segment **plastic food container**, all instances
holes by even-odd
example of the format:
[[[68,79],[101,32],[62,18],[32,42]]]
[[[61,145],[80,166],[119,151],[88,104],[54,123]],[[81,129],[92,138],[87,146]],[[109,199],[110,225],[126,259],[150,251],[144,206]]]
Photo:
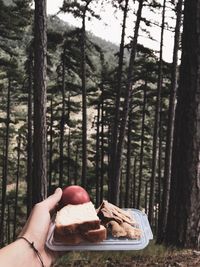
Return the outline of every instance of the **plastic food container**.
[[[62,243],[55,242],[53,239],[53,234],[55,226],[53,223],[51,226],[48,235],[46,245],[50,250],[57,251],[101,251],[128,250],[139,250],[143,249],[148,245],[149,241],[153,239],[153,235],[148,221],[147,215],[139,210],[135,209],[128,209],[132,213],[140,228],[142,232],[142,235],[140,239],[136,240],[124,238],[113,238],[112,236],[108,236],[108,238],[102,242],[100,243],[82,243],[78,245],[66,245]]]

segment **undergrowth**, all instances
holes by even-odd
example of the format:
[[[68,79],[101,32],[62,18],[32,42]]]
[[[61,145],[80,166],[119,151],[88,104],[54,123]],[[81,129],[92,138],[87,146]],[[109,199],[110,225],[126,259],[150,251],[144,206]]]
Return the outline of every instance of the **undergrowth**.
[[[151,259],[152,262],[154,259],[158,260],[158,258],[163,258],[173,250],[162,245],[157,245],[153,240],[145,249],[138,251],[108,251],[90,252],[86,251],[82,252],[69,252],[57,261],[54,267],[73,267],[78,266],[83,267],[99,267],[104,266],[108,267],[115,266],[131,266],[131,262],[134,262],[137,258],[137,261],[141,261]]]

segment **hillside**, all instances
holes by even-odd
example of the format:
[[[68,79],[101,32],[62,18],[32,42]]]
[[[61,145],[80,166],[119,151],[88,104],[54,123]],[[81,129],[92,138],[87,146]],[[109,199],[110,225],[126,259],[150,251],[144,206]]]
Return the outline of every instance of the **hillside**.
[[[115,44],[105,40],[101,38],[96,36],[90,32],[87,33],[92,42],[99,45],[103,51],[104,51],[106,60],[110,62],[115,62],[116,58],[114,55],[119,51],[119,47]],[[50,15],[49,17],[48,15],[48,30],[49,30],[61,33],[67,32],[75,28],[67,23],[56,16],[54,16]],[[126,54],[126,58],[128,56],[127,52]]]

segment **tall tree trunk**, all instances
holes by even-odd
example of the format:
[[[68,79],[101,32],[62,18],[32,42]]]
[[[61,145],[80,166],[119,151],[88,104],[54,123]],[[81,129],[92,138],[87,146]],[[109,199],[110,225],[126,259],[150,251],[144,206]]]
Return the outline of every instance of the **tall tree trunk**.
[[[50,133],[49,150],[49,166],[48,181],[49,185],[48,186],[48,193],[52,192],[51,191],[52,183],[52,179],[53,163],[53,93],[51,93],[50,111]]]
[[[148,186],[149,182],[148,180],[145,184],[145,213],[148,213]]]
[[[198,249],[200,248],[200,225],[199,221],[200,207],[200,158],[199,159],[200,151],[200,92],[200,49],[200,0],[185,0],[182,48],[182,56],[180,72],[180,79],[178,93],[176,112],[174,134],[172,168],[170,197],[168,218],[165,237],[165,241],[170,244]]]
[[[16,233],[17,217],[18,201],[19,184],[20,167],[20,157],[21,151],[20,153],[21,147],[21,136],[20,134],[18,138],[18,142],[17,159],[17,165],[16,180],[16,184],[15,197],[14,210],[13,227],[13,242],[16,238]]]
[[[104,123],[105,119],[104,118],[104,92],[103,83],[102,85],[101,102],[101,141],[100,139],[101,143],[101,159],[100,178],[100,204],[103,200],[104,196],[104,153]]]
[[[0,245],[3,246],[4,242],[4,225],[5,215],[6,203],[7,187],[8,169],[8,160],[9,142],[9,135],[10,117],[10,104],[11,82],[9,77],[8,82],[7,101],[7,106],[6,124],[6,128],[5,145],[5,149],[4,168],[2,184],[2,200],[1,211],[1,215],[0,230],[1,228],[0,235]]]
[[[34,68],[34,127],[33,150],[33,156],[34,160],[33,169],[34,176],[33,183],[33,204],[37,203],[43,199],[47,196],[47,157],[47,149],[46,126],[46,72],[47,64],[46,60],[47,50],[47,38],[46,33],[47,29],[46,20],[47,22],[46,13],[46,0],[35,0],[35,7],[34,30],[34,57],[35,61]]]
[[[159,136],[158,153],[158,167],[157,184],[157,202],[156,209],[158,209],[158,215],[155,222],[156,226],[156,234],[157,236],[158,226],[158,221],[157,221],[159,218],[161,210],[161,198],[162,190],[161,186],[162,180],[162,168],[163,164],[162,161],[163,153],[162,149],[163,145],[163,139],[162,122],[162,96],[161,98],[161,105],[160,112],[159,129]]]
[[[104,80],[106,66],[105,68],[104,55],[103,53],[100,54],[101,66],[101,82],[100,86],[101,94],[100,100],[101,98],[100,110],[101,114],[100,115],[101,119],[100,121],[101,125],[100,134],[100,172],[100,204],[103,200],[104,196],[104,170],[105,172],[104,163],[104,157],[105,153],[104,148],[104,126],[105,122],[104,107],[104,85],[105,81]]]
[[[127,136],[128,134],[127,143],[127,148],[126,165],[126,183],[125,200],[125,207],[128,208],[130,203],[129,204],[130,196],[130,185],[131,167],[131,140],[132,122],[132,115],[130,111],[129,116],[128,125]]]
[[[152,171],[150,185],[150,192],[149,207],[149,211],[148,215],[149,219],[149,222],[152,223],[153,219],[153,214],[155,198],[155,181],[156,177],[157,161],[157,155],[158,149],[157,145],[159,134],[159,130],[160,110],[160,104],[161,96],[163,72],[163,40],[164,32],[165,20],[166,0],[164,0],[163,3],[162,20],[161,31],[160,48],[159,65],[158,74],[157,95],[156,100],[155,115],[154,130],[153,139],[152,160]]]
[[[71,153],[70,154],[71,150],[71,131],[69,127],[68,133],[67,148],[67,155],[68,161],[67,168],[68,184],[71,185],[72,183],[72,181],[70,171],[70,167]]]
[[[170,192],[171,174],[172,156],[173,142],[174,124],[175,116],[176,96],[177,90],[178,70],[177,71],[178,64],[178,55],[180,40],[180,30],[182,18],[182,12],[183,0],[179,0],[177,4],[176,10],[177,14],[176,25],[175,30],[174,43],[173,60],[171,78],[171,88],[169,104],[168,121],[167,130],[166,145],[165,158],[164,177],[163,190],[162,203],[160,215],[159,220],[158,234],[157,241],[162,242],[164,238],[166,228],[169,203]]]
[[[30,49],[29,55],[28,74],[28,125],[27,144],[27,217],[28,217],[31,211],[33,205],[32,202],[32,193],[33,173],[33,148],[32,121],[32,108],[33,102],[32,98],[33,80],[33,51],[31,47]]]
[[[77,185],[78,181],[78,162],[79,148],[78,143],[76,146],[75,159],[75,163],[74,178],[74,184]]]
[[[136,53],[138,36],[141,19],[143,4],[144,0],[140,0],[137,13],[137,17],[135,26],[134,35],[131,48],[131,52],[128,70],[127,80],[125,92],[125,96],[122,115],[120,126],[119,138],[117,146],[117,150],[115,166],[115,172],[113,169],[113,172],[111,182],[111,187],[112,189],[110,193],[110,201],[114,204],[118,204],[119,200],[119,185],[121,166],[121,161],[123,150],[123,146],[125,134],[125,132],[129,110],[130,94],[131,96],[132,88],[133,72]]]
[[[123,188],[124,178],[124,174],[121,169],[120,182],[120,187],[119,202],[119,207],[123,207],[123,203],[124,205],[123,200]]]
[[[144,135],[145,121],[146,103],[146,96],[147,84],[147,80],[145,81],[144,90],[143,103],[142,118],[141,135],[140,148],[139,165],[139,181],[138,188],[137,205],[137,209],[141,208],[140,207],[140,202],[141,194],[142,184],[143,166],[144,148]]]
[[[67,149],[67,159],[68,159],[67,161],[68,165],[67,163],[68,184],[71,185],[72,181],[70,170],[70,167],[71,163],[70,165],[71,155],[71,130],[70,126],[69,127],[68,132]],[[70,93],[69,91],[68,94],[68,109],[67,107],[68,111],[67,116],[68,126],[69,124],[70,125],[70,117],[71,109],[71,105],[70,98],[71,100]]]
[[[137,159],[136,156],[134,160],[133,171],[133,188],[132,190],[134,191],[132,193],[133,195],[132,199],[133,198],[132,204],[135,209],[136,205],[136,179],[137,165]]]
[[[97,208],[100,204],[100,165],[99,167],[100,159],[100,107],[101,103],[99,99],[97,107],[97,116],[96,129],[97,127],[96,134],[96,148],[95,163],[95,167],[96,185],[96,206]]]
[[[64,140],[64,136],[65,118],[65,55],[65,49],[64,47],[62,58],[62,111],[60,123],[60,145],[59,143],[60,148],[60,152],[59,167],[59,187],[61,187],[62,189],[63,183],[63,160]]]
[[[10,201],[8,201],[7,204],[7,221],[6,225],[7,229],[7,243],[10,244],[11,240],[11,221],[10,217],[11,219],[10,214]]]
[[[112,182],[114,176],[116,165],[117,144],[120,120],[120,108],[121,88],[122,78],[124,59],[124,51],[125,35],[126,23],[128,12],[128,6],[129,0],[125,0],[125,8],[124,6],[122,29],[120,46],[119,55],[118,67],[117,74],[116,95],[115,100],[115,104],[114,119],[113,121],[114,123],[112,131],[111,149],[111,153],[110,170],[109,169],[110,175],[110,182]]]
[[[85,18],[87,9],[87,5],[86,5],[83,16],[82,21],[82,28],[81,47],[81,70],[82,90],[82,174],[81,183],[83,187],[86,187],[87,165],[87,99],[86,80],[86,63],[85,44]]]

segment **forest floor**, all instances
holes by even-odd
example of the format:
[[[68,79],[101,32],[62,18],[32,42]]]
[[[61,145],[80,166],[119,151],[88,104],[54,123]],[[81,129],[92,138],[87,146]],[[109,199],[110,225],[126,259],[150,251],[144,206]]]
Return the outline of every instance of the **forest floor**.
[[[116,252],[71,252],[61,258],[53,267],[114,267],[139,267],[137,266],[146,267],[194,267],[200,267],[200,251],[188,250],[167,249],[167,248],[153,244],[150,244],[147,248],[142,251]]]

